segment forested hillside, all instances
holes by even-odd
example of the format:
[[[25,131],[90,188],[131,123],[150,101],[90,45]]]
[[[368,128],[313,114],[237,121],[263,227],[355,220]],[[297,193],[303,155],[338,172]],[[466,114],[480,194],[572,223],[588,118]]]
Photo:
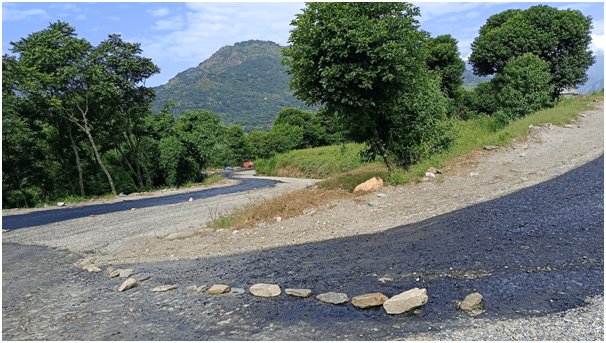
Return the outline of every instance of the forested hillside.
[[[241,125],[246,133],[253,130],[268,131],[269,126],[283,108],[290,107],[311,110],[289,93],[288,82],[290,76],[284,72],[286,68],[280,64],[280,46],[274,42],[251,40],[223,47],[196,68],[191,68],[178,74],[165,85],[154,88],[156,95],[152,108],[154,114],[159,112],[164,104],[172,100],[176,104],[171,113],[179,114],[193,110],[206,109],[220,116],[226,125]]]

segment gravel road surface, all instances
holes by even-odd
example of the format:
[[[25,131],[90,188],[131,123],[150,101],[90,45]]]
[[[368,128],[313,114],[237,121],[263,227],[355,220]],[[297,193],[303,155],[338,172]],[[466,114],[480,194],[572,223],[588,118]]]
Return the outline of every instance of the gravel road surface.
[[[205,224],[212,217],[316,182],[284,179],[276,187],[170,205],[126,211],[3,232],[3,340],[47,339],[58,340],[261,340],[426,340],[604,340],[603,308],[604,192],[604,110],[602,101],[592,110],[584,112],[572,128],[545,126],[530,129],[529,137],[493,151],[483,151],[445,167],[444,179],[401,187],[387,187],[380,198],[375,194],[352,200],[338,201],[286,221],[263,224],[253,230],[209,230]],[[427,287],[429,302],[411,313],[393,316],[381,309],[357,310],[351,304],[331,305],[317,301],[314,296],[328,291],[345,292],[349,297],[377,291],[389,297],[414,287]],[[116,290],[123,280],[111,279],[104,273],[90,273],[74,265],[84,257],[92,257],[96,264],[135,269],[135,274],[151,277],[121,294]],[[271,299],[254,297],[247,288],[256,283],[275,283],[284,288],[311,288],[313,297],[302,299],[283,294]],[[248,290],[244,295],[212,295],[184,291],[186,286],[222,283]],[[483,313],[474,318],[459,310],[456,302],[473,292],[484,294]],[[150,292],[153,287],[169,284],[179,285],[176,290],[165,293]]]
[[[138,275],[150,275],[149,279],[122,293],[116,291],[123,279],[110,279],[106,273],[89,273],[73,265],[80,257],[67,251],[3,243],[3,340],[43,339],[80,340],[106,339],[117,340],[261,340],[408,339],[478,339],[603,340],[604,158],[598,159],[555,179],[497,199],[423,221],[373,234],[349,237],[221,257],[185,261],[116,265],[115,268],[133,268]],[[428,288],[429,301],[417,312],[401,315],[387,315],[382,308],[357,310],[351,304],[331,305],[319,302],[313,296],[328,291],[345,292],[349,297],[370,292],[380,292],[390,297],[413,287]],[[249,293],[237,296],[186,292],[185,286],[220,283],[247,289],[254,283],[274,283],[284,287],[313,289],[312,297],[301,299],[283,294],[270,299],[256,297]],[[485,313],[474,318],[457,309],[456,301],[473,292],[483,293]],[[153,287],[176,283],[178,289],[165,293],[150,292]],[[379,278],[393,279],[381,284]]]

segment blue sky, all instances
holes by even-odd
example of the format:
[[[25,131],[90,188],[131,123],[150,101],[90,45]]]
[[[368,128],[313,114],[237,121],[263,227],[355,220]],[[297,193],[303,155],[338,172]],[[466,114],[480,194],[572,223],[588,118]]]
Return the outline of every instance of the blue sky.
[[[108,34],[119,33],[125,41],[142,43],[143,54],[161,68],[161,73],[149,79],[146,86],[156,86],[166,83],[179,72],[198,65],[223,46],[251,39],[267,40],[286,46],[289,37],[290,23],[305,5],[301,2],[242,3],[210,2],[150,2],[144,3],[114,2],[87,3],[83,2],[2,2],[2,53],[9,53],[10,43],[37,31],[45,29],[50,23],[58,20],[65,21],[76,28],[79,37],[83,37],[95,45],[106,38]],[[470,45],[487,18],[508,9],[525,9],[538,4],[544,4],[561,9],[579,9],[583,14],[592,16],[594,28],[592,34],[594,42],[591,47],[595,52],[604,50],[604,2],[503,2],[499,3],[493,2],[412,2],[421,9],[421,29],[429,32],[433,37],[444,34],[450,34],[459,41],[459,50],[463,59],[471,53]]]

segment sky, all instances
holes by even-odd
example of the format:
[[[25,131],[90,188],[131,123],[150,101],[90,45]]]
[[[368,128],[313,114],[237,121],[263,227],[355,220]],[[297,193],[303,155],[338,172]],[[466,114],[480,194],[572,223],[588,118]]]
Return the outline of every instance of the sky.
[[[192,67],[196,67],[223,46],[253,39],[275,42],[283,46],[287,45],[291,28],[290,23],[305,5],[301,2],[241,2],[237,3],[221,2],[145,2],[141,3],[127,2],[2,2],[2,54],[10,54],[11,42],[15,42],[30,34],[47,28],[51,22],[60,20],[74,26],[79,37],[84,38],[94,45],[98,44],[110,34],[121,34],[123,40],[134,43],[141,43],[142,55],[150,58],[162,71],[146,81],[146,86],[158,86],[166,83],[178,73]],[[562,9],[576,9],[593,18],[592,51],[604,53],[604,2],[413,2],[420,10],[421,29],[430,33],[434,37],[449,33],[457,40],[461,58],[466,59],[471,52],[471,44],[488,17],[509,9],[526,9],[534,5],[543,4]]]

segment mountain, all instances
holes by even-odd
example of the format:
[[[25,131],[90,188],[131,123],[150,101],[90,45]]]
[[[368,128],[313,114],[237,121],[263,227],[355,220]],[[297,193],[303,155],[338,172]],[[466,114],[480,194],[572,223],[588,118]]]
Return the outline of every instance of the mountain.
[[[463,87],[467,90],[471,90],[476,87],[478,83],[485,81],[488,81],[493,78],[492,74],[491,76],[483,77],[474,75],[472,71],[472,67],[470,63],[467,61],[465,63],[466,69],[463,73],[462,76],[464,81],[463,82]]]
[[[588,81],[584,84],[577,87],[580,94],[592,93],[594,91],[601,91],[604,87],[604,51],[600,51],[595,53],[596,61],[593,65],[589,67],[587,71]]]
[[[288,82],[291,77],[285,73],[286,67],[280,64],[280,45],[268,41],[250,40],[221,48],[208,59],[194,68],[190,68],[178,74],[165,85],[155,87],[156,98],[152,106],[152,113],[158,113],[164,104],[172,100],[176,105],[171,111],[177,115],[192,110],[206,109],[220,116],[226,125],[243,125],[245,133],[254,130],[267,131],[280,110],[286,107],[293,107],[309,111],[313,110],[293,96],[289,90]]]

